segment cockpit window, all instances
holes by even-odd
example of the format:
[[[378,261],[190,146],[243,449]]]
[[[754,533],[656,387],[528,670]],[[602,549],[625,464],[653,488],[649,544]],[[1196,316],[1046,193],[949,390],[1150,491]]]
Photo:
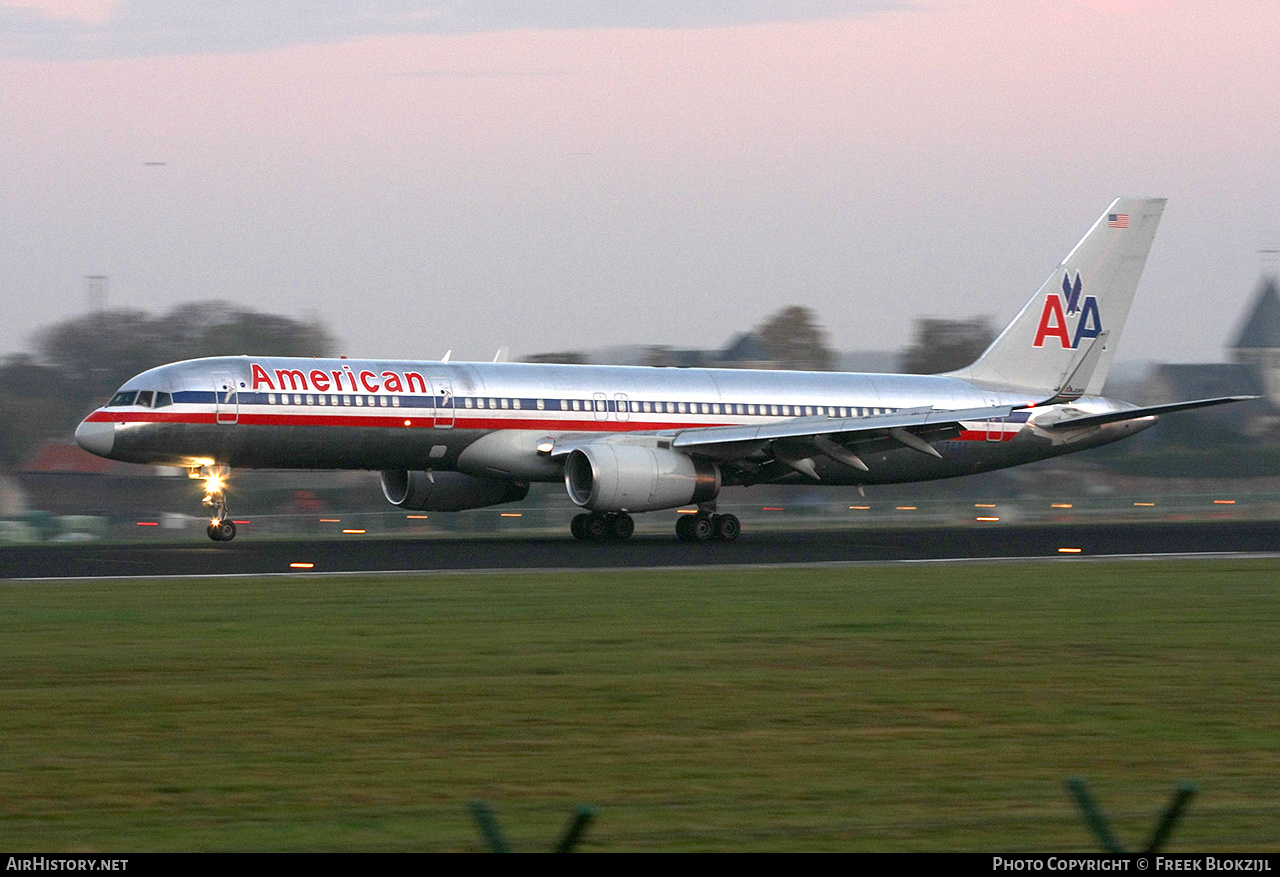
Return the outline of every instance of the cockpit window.
[[[158,391],[155,398],[154,407],[157,408],[164,407],[172,404],[172,395],[168,392]]]
[[[137,395],[137,391],[124,391],[116,394],[108,404],[108,407],[119,407],[133,405]]]
[[[138,392],[135,404],[144,407],[151,407],[153,400],[154,392],[149,390],[144,390]]]

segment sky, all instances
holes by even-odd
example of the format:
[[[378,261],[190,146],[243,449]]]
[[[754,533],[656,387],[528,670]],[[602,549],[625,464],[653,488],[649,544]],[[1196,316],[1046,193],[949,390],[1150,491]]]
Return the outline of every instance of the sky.
[[[489,359],[503,346],[515,355],[639,343],[714,348],[791,303],[812,308],[839,350],[894,350],[910,342],[914,318],[987,316],[1004,326],[1116,195],[1170,198],[1118,355],[1123,361],[1221,361],[1280,238],[1280,8],[1273,0],[703,0],[699,2],[417,2],[398,0],[0,0],[0,354],[29,349],[39,328],[87,311],[86,275],[109,276],[109,306],[160,311],[208,300],[326,322],[350,357]]]

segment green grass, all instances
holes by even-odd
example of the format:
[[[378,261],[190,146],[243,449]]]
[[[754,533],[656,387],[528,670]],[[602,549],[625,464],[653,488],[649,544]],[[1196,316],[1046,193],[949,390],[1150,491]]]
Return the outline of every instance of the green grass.
[[[894,566],[788,570],[385,577],[305,577],[0,585],[0,848],[15,850],[482,850],[466,804],[475,797],[489,800],[518,850],[549,847],[579,802],[599,808],[585,850],[1088,850],[1095,845],[1062,785],[1066,776],[1085,775],[1125,844],[1143,843],[1179,780],[1201,787],[1170,850],[1275,850],[1280,840],[1280,563],[1255,561]]]

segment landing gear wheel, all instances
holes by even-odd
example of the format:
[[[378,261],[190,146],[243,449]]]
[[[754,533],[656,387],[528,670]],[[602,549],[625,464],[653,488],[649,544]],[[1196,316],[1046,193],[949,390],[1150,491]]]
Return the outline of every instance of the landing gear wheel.
[[[715,537],[715,529],[711,516],[699,513],[683,515],[677,519],[676,529],[677,535],[682,541],[691,542],[706,542]]]
[[[621,513],[612,518],[608,526],[608,533],[610,538],[619,541],[626,541],[633,535],[635,527],[633,518],[629,514]]]
[[[691,525],[696,516],[687,514],[677,518],[676,527],[676,534],[681,541],[687,542],[696,541],[691,531]]]
[[[690,526],[690,532],[696,542],[707,542],[713,539],[715,534],[715,528],[710,516],[700,514],[693,517],[693,522]]]
[[[605,514],[597,512],[588,515],[583,523],[584,536],[587,540],[595,542],[603,541],[609,535],[609,520]]]
[[[572,519],[570,527],[571,533],[575,539],[582,540],[586,538],[585,533],[585,523],[589,516],[587,513],[580,513]]]
[[[717,515],[713,517],[714,536],[718,541],[730,542],[735,541],[740,534],[741,528],[739,519],[735,515],[727,514],[725,515]]]
[[[232,520],[212,521],[207,528],[208,536],[215,541],[229,541],[233,540],[236,534],[236,525]]]

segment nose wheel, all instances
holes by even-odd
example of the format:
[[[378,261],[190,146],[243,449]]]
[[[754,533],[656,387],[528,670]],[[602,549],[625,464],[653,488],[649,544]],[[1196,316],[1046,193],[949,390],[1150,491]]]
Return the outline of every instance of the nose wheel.
[[[230,541],[236,536],[236,526],[234,522],[228,519],[211,521],[207,528],[207,532],[210,538],[215,541]]]

